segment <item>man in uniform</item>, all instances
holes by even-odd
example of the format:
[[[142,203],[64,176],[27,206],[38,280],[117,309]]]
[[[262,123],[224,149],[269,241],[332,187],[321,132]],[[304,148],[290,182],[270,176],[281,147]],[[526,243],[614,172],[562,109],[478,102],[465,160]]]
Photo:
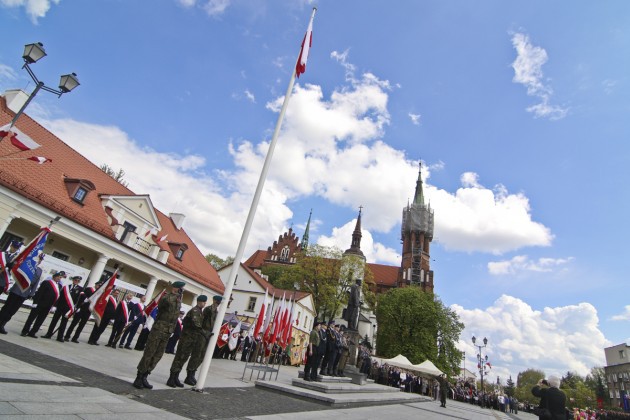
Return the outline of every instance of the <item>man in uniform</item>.
[[[124,331],[120,341],[119,348],[131,349],[131,343],[140,325],[145,324],[146,318],[144,311],[145,307],[144,304],[146,300],[146,296],[140,296],[140,301],[132,304],[130,314],[130,319],[131,321],[129,325]]]
[[[68,319],[66,316],[70,310],[74,308],[76,300],[77,292],[73,297],[72,290],[73,286],[81,288],[77,285],[82,278],[79,276],[71,277],[72,284],[70,285],[63,286],[60,296],[55,305],[56,309],[54,313],[50,324],[46,334],[42,337],[45,338],[50,339],[55,331],[56,324],[61,320],[57,336],[57,341],[64,342],[64,338],[63,337]]]
[[[70,341],[70,337],[75,327],[77,328],[71,341],[74,343],[79,343],[78,338],[90,317],[91,313],[89,308],[90,304],[89,298],[93,295],[96,289],[102,285],[100,281],[96,283],[95,287],[92,286],[86,287],[80,292],[76,307],[77,306],[79,308],[74,316],[69,328],[65,333],[64,341]]]
[[[4,305],[0,311],[0,334],[8,334],[4,327],[6,324],[20,308],[22,304],[26,299],[31,298],[35,295],[43,271],[39,266],[43,260],[45,254],[41,253],[38,256],[38,261],[34,276],[31,280],[30,286],[25,290],[23,292],[16,281],[9,291],[7,298]]]
[[[158,312],[155,322],[152,327],[141,359],[137,368],[137,377],[133,383],[134,387],[140,389],[144,388],[151,389],[154,387],[148,382],[148,376],[152,371],[163,356],[168,340],[174,330],[176,321],[179,315],[185,282],[181,281],[177,281],[172,284],[171,292],[162,297],[158,304]]]
[[[327,339],[326,342],[326,347],[322,362],[321,367],[320,375],[332,376],[332,369],[336,352],[336,337],[334,329],[334,320],[330,320],[326,332]]]
[[[317,377],[318,361],[319,361],[318,352],[318,347],[320,342],[320,338],[319,331],[321,327],[321,323],[316,322],[310,334],[309,341],[307,348],[307,362],[305,366],[304,373],[304,381],[315,381]]]
[[[33,301],[35,305],[31,310],[20,335],[24,336],[28,336],[33,338],[37,338],[36,334],[39,330],[50,310],[59,297],[61,286],[61,280],[65,276],[65,272],[61,271],[53,274],[52,278],[44,280],[34,296]]]
[[[133,293],[127,293],[121,302],[119,302],[116,308],[114,318],[114,322],[108,343],[106,346],[116,349],[118,341],[122,335],[123,330],[129,321],[132,308],[136,305],[131,301],[133,297]]]
[[[120,291],[115,288],[107,298],[107,303],[101,320],[99,324],[94,323],[93,329],[88,340],[88,344],[98,346],[98,341],[105,330],[108,326],[110,322],[116,315],[116,309],[118,305],[117,301]]]
[[[177,350],[170,369],[170,376],[166,384],[171,388],[185,386],[179,381],[179,376],[184,364],[198,348],[202,347],[205,342],[205,335],[203,329],[203,309],[206,305],[207,301],[207,296],[201,295],[197,297],[197,305],[192,308],[185,316],[182,322],[183,326]],[[194,379],[194,373],[189,367],[187,381],[192,374]]]
[[[169,339],[167,344],[165,353],[170,354],[175,354],[176,346],[181,337],[183,328],[183,322],[182,320],[187,312],[180,311],[180,315],[177,319],[175,329],[172,335]]]
[[[196,347],[193,351],[187,366],[187,376],[183,383],[193,386],[197,383],[195,377],[196,371],[203,361],[207,348],[210,339],[213,334],[212,330],[217,317],[218,309],[223,297],[219,295],[215,295],[211,306],[204,308],[203,313],[202,329],[203,331],[204,339],[201,346]]]

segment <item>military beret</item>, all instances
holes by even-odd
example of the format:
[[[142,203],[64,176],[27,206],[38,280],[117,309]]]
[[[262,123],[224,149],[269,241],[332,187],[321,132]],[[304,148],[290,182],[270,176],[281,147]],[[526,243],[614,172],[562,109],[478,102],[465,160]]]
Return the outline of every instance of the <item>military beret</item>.
[[[184,288],[186,284],[184,281],[177,281],[172,284],[172,287],[177,288]]]
[[[206,295],[200,295],[197,297],[197,301],[200,302],[206,302],[208,298]]]
[[[215,295],[214,297],[213,295],[213,300],[220,302],[222,301],[223,297],[224,296],[219,295]]]

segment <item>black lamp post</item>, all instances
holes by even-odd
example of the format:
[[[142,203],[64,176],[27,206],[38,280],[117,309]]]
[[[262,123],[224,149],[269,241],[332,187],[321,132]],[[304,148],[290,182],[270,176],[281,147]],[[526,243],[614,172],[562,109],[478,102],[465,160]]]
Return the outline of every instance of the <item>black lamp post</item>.
[[[9,130],[13,127],[18,119],[32,100],[40,90],[43,90],[55,94],[59,97],[63,94],[71,91],[76,88],[80,84],[75,73],[66,74],[61,76],[58,89],[54,89],[47,86],[41,81],[37,77],[31,69],[30,64],[34,64],[42,58],[47,56],[42,43],[32,43],[25,46],[23,55],[24,63],[23,68],[27,70],[28,74],[30,75],[36,86],[25,103],[22,106],[10,123]]]
[[[484,378],[485,364],[488,360],[487,353],[484,358],[482,354],[482,349],[486,347],[488,340],[484,337],[483,341],[483,345],[476,345],[476,338],[474,335],[472,338],[473,345],[478,348],[478,352],[477,357],[479,369],[481,380],[481,390],[484,394],[484,381],[483,383]]]

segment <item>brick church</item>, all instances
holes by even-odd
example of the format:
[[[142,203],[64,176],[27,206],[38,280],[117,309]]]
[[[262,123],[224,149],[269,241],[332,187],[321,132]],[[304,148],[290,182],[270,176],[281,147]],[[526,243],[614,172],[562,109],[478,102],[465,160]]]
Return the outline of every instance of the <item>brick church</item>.
[[[413,202],[403,208],[401,228],[402,253],[401,264],[396,266],[372,263],[366,263],[373,275],[374,283],[369,286],[376,293],[384,293],[395,287],[404,287],[410,285],[417,285],[427,292],[434,292],[433,272],[430,267],[430,244],[433,238],[434,220],[434,213],[430,206],[425,204],[420,167]],[[298,252],[307,249],[309,242],[309,231],[312,212],[311,211],[301,242],[291,227],[265,250],[257,250],[244,262],[245,266],[259,273],[263,267],[270,265],[291,265],[296,263]],[[360,209],[351,241],[351,246],[344,254],[357,255],[365,258],[360,248],[361,234],[361,211]]]

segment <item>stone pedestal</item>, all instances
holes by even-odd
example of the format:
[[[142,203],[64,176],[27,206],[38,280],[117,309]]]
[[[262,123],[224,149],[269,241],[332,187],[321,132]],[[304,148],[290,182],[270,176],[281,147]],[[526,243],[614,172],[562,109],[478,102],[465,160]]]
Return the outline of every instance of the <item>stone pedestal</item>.
[[[345,337],[346,336],[349,348],[349,356],[347,364],[349,366],[356,366],[358,351],[360,337],[357,330],[349,330],[349,329],[344,332]]]

